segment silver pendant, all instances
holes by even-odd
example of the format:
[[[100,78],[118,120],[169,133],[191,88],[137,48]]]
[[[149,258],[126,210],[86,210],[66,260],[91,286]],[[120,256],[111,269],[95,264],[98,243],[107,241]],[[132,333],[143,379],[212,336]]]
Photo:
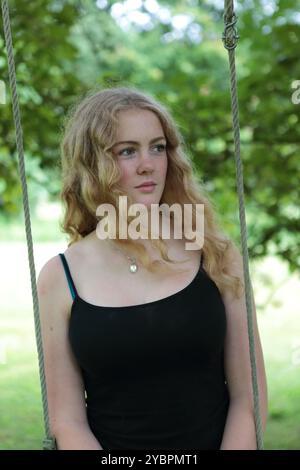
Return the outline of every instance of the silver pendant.
[[[136,261],[136,259],[132,257],[127,256],[127,257],[130,261],[131,263],[129,269],[130,272],[133,273],[137,272],[138,268]]]
[[[138,269],[138,267],[136,263],[132,263],[130,266],[130,268],[129,268],[131,273],[135,273]]]

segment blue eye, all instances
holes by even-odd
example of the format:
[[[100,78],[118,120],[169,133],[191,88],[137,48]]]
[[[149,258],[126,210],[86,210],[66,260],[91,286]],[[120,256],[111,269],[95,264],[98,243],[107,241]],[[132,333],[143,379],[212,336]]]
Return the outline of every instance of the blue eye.
[[[123,155],[123,152],[130,150],[134,150],[134,148],[127,148],[123,149],[122,151],[120,151],[118,155]],[[127,156],[126,154],[125,156]]]
[[[123,152],[133,150],[134,152],[135,148],[133,147],[130,147],[126,148],[119,152],[118,155],[123,155]],[[164,152],[166,148],[166,145],[162,144],[159,144],[154,147],[155,149],[155,147],[159,147],[162,149],[158,152],[160,153]],[[126,155],[124,156],[128,156],[130,155]]]
[[[157,145],[157,147],[161,147],[161,152],[162,152],[166,149],[166,145],[162,144],[158,144],[160,145]]]

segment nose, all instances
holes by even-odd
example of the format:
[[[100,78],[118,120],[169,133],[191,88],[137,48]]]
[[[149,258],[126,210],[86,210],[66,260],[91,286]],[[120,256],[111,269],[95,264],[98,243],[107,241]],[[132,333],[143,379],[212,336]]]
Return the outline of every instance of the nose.
[[[152,173],[154,169],[154,167],[153,156],[152,158],[147,150],[143,152],[141,150],[141,153],[138,162],[137,171],[139,174],[142,173],[146,172],[148,173]]]

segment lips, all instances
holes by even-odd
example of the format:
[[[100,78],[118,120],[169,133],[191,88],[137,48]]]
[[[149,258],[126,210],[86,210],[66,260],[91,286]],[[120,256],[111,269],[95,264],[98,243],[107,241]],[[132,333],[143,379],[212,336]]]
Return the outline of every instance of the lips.
[[[152,182],[149,182],[142,184],[136,187],[137,188],[146,187],[156,185],[156,183]]]

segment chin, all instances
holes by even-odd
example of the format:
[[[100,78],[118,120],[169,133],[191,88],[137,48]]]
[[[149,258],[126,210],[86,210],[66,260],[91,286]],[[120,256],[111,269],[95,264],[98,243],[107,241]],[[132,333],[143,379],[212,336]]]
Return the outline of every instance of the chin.
[[[159,201],[160,201],[157,197],[149,198],[150,197],[142,199],[141,199],[138,201],[135,202],[145,205],[148,209],[151,209],[151,204],[158,204],[159,206]]]

